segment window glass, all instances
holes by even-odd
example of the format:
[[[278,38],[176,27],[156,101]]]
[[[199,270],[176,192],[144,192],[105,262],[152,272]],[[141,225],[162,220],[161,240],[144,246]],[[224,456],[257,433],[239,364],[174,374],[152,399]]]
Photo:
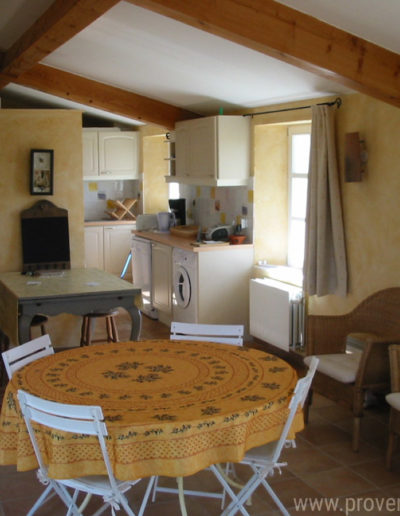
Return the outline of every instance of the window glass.
[[[180,192],[179,183],[173,183],[175,182],[171,183],[168,183],[168,195],[169,199],[179,199],[180,197]]]
[[[305,219],[306,215],[307,189],[308,182],[306,178],[296,177],[292,177],[291,188],[291,202],[290,206],[291,212],[291,217]]]
[[[290,267],[301,268],[303,267],[304,256],[306,217],[307,194],[310,145],[310,137],[311,127],[308,123],[307,125],[291,126],[288,131],[289,167],[289,208],[288,255],[288,264]]]
[[[291,136],[292,140],[291,144],[292,148],[291,154],[292,160],[292,174],[308,174],[309,155],[310,147],[310,134],[292,134]]]

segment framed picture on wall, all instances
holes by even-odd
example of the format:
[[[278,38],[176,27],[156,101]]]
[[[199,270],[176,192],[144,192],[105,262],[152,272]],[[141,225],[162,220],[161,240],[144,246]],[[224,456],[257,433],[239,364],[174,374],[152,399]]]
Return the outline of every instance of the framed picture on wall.
[[[53,174],[54,152],[53,150],[37,149],[31,149],[30,191],[31,195],[53,195]]]

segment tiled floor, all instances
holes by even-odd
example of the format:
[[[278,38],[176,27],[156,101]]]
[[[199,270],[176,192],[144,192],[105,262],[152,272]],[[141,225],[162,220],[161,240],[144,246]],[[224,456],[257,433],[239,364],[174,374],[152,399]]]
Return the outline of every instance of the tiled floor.
[[[361,426],[362,439],[360,453],[351,452],[351,417],[347,410],[319,396],[315,396],[310,412],[310,420],[306,429],[297,436],[297,448],[284,450],[284,458],[289,465],[271,478],[270,483],[291,514],[307,516],[318,514],[322,516],[347,515],[369,516],[374,515],[386,516],[400,513],[400,453],[395,457],[393,471],[385,471],[384,456],[386,446],[388,413],[386,407],[372,407],[367,410]],[[24,516],[42,490],[33,472],[19,473],[12,467],[0,466],[0,516]],[[143,516],[180,516],[177,496],[160,493],[154,503],[150,502]],[[188,516],[217,516],[221,513],[218,501],[202,498],[186,497]],[[263,516],[280,514],[264,490],[259,489],[253,497],[251,506],[247,508],[251,516]],[[218,490],[218,486],[210,472],[206,472],[185,479],[185,487]],[[170,336],[168,327],[144,317],[143,322],[142,339]],[[38,516],[56,516],[66,514],[61,503],[55,498],[49,502],[38,512]],[[132,508],[137,510],[146,485],[142,482],[128,493]],[[127,339],[129,335],[127,320],[123,314],[118,321],[121,341]],[[238,476],[243,480],[246,476],[246,470],[237,465]],[[299,500],[307,505],[295,508]],[[168,483],[174,486],[175,481],[169,478]],[[320,507],[310,505],[313,503],[323,503]],[[91,509],[95,507],[97,500],[92,502]],[[89,509],[84,514],[92,514]],[[112,514],[109,510],[103,514]],[[118,514],[124,514],[122,509]]]

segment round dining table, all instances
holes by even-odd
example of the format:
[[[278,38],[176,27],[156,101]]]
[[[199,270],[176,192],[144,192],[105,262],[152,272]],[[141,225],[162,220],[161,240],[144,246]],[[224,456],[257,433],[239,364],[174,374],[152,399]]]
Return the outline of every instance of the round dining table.
[[[213,464],[227,462],[239,462],[248,449],[276,440],[279,436],[288,414],[288,405],[297,381],[297,373],[289,364],[276,356],[251,348],[224,344],[190,341],[148,340],[149,341],[109,343],[67,350],[37,360],[15,372],[6,388],[0,416],[0,465],[16,464],[19,472],[37,468],[35,456],[18,405],[17,394],[18,388],[48,400],[71,404],[98,405],[102,408],[108,431],[107,445],[115,475],[122,480],[131,480],[155,475],[177,477],[191,475]],[[52,478],[69,478],[91,474],[105,474],[104,464],[96,438],[65,432],[38,426],[44,454]],[[290,437],[304,428],[303,415],[300,410],[293,421]]]

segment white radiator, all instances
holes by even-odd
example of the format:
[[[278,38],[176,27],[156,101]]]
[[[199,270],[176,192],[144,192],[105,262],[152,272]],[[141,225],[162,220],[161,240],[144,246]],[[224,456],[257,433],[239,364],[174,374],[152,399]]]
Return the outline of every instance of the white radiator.
[[[304,311],[304,302],[301,288],[291,286],[275,280],[265,279],[250,279],[250,333],[251,335],[287,351],[291,348],[301,348],[303,345]]]

